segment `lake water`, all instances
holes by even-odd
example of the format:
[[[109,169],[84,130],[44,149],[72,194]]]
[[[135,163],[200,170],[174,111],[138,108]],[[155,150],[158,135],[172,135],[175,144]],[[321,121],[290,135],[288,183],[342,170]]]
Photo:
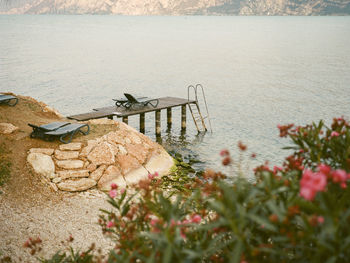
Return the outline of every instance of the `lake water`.
[[[303,125],[323,118],[328,124],[335,115],[350,118],[350,17],[140,17],[118,16],[58,16],[50,15],[26,16],[0,16],[0,91],[11,91],[18,94],[29,95],[56,108],[65,116],[85,112],[97,107],[113,106],[112,98],[118,98],[125,92],[155,97],[172,96],[187,98],[187,85],[200,83],[204,86],[214,133],[208,133],[203,136],[196,136],[196,129],[188,113],[187,118],[188,126],[186,135],[180,135],[180,108],[173,111],[173,126],[170,134],[166,128],[166,112],[162,112],[162,134],[165,147],[196,156],[206,164],[201,166],[220,168],[219,151],[224,148],[237,152],[237,142],[240,140],[247,144],[250,151],[258,153],[257,163],[267,160],[279,164],[286,153],[280,148],[288,144],[287,140],[278,137],[277,124],[295,123]],[[154,139],[154,113],[146,115],[146,134]],[[129,124],[138,129],[138,116],[129,117]]]

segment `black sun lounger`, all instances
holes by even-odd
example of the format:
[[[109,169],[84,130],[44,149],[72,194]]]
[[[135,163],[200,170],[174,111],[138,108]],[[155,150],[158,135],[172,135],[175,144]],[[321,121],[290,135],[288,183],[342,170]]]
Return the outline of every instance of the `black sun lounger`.
[[[0,104],[6,104],[10,106],[15,106],[18,102],[18,98],[14,96],[10,95],[8,95],[0,94]]]
[[[157,99],[152,99],[147,97],[139,98],[141,99],[136,98],[130,94],[126,93],[124,93],[125,97],[128,99],[128,103],[130,103],[130,107],[137,106],[147,106],[149,103],[152,107],[156,108],[159,102],[159,100]]]
[[[132,104],[127,98],[121,98],[119,99],[113,99],[111,100],[116,101],[115,104],[118,107],[122,106],[126,108],[130,108]],[[136,100],[141,100],[147,98],[145,97],[137,97]]]
[[[84,124],[63,122],[54,122],[52,123],[39,126],[38,126],[31,124],[27,124],[33,128],[33,131],[30,136],[33,138],[40,138],[48,141],[52,141],[55,137],[59,137],[59,140],[64,143],[69,143],[71,142],[73,137],[77,132],[81,132],[85,135],[89,133],[90,128],[88,124]],[[87,126],[87,130],[86,131],[80,130]]]

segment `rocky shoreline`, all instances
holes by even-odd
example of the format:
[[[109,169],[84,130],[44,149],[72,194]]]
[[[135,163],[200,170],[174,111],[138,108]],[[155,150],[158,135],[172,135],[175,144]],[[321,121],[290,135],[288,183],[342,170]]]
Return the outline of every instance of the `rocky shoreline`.
[[[91,128],[90,134],[85,136],[76,135],[71,144],[61,144],[57,141],[49,142],[30,138],[31,129],[26,123],[42,124],[57,121],[71,121],[63,118],[60,114],[43,103],[28,97],[19,96],[19,103],[14,107],[0,105],[0,158],[6,157],[11,162],[10,171],[10,176],[4,185],[0,186],[0,237],[0,258],[7,256],[11,257],[14,262],[37,262],[22,245],[30,237],[40,237],[43,241],[43,249],[37,256],[48,257],[56,252],[65,248],[64,241],[70,236],[74,236],[74,241],[70,244],[74,249],[83,250],[88,248],[93,243],[104,251],[108,251],[114,244],[103,235],[100,227],[97,223],[101,209],[108,209],[105,191],[110,189],[111,183],[115,183],[122,187],[132,188],[132,185],[156,171],[161,175],[167,174],[175,164],[171,156],[159,145],[129,126],[121,122],[106,119],[94,120],[88,122]]]

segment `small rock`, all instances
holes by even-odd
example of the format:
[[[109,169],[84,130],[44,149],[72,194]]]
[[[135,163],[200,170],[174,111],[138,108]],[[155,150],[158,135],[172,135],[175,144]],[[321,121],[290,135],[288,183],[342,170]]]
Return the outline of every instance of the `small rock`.
[[[97,168],[98,167],[94,164],[88,164],[85,168],[91,172],[94,172]]]
[[[83,168],[84,164],[84,162],[80,160],[57,160],[56,163],[57,166],[64,169],[79,169]]]
[[[52,155],[54,153],[54,149],[46,148],[31,148],[29,151],[29,153],[40,153],[48,155]]]
[[[115,161],[115,153],[112,148],[110,144],[106,142],[103,142],[98,145],[89,153],[88,157],[87,157],[90,162],[96,164],[96,165],[107,164],[105,165],[113,164]]]
[[[112,132],[108,133],[106,137],[107,137],[106,139],[109,143],[114,144],[112,143],[117,144],[124,144],[125,142],[122,134],[121,134],[117,132]]]
[[[126,155],[128,153],[124,146],[120,145],[118,145],[119,153],[119,154],[124,155]]]
[[[83,191],[88,189],[96,185],[96,181],[93,180],[89,178],[81,178],[83,179],[73,180],[67,180],[62,182],[57,185],[60,190],[73,192],[78,191]]]
[[[76,151],[81,149],[82,145],[82,143],[70,143],[68,144],[61,144],[59,147],[60,150],[63,151]]]
[[[80,154],[81,157],[87,157],[89,153],[90,153],[92,149],[98,145],[99,141],[100,140],[88,140],[88,145],[82,149],[82,150]]]
[[[87,170],[68,170],[66,171],[61,171],[57,172],[57,176],[62,179],[74,178],[89,177],[89,171]]]
[[[79,151],[65,151],[55,150],[55,157],[60,160],[75,159],[79,157]]]
[[[134,133],[130,133],[129,138],[130,136],[131,141],[135,144],[141,144],[142,140],[141,139],[138,135],[139,134]]]
[[[89,178],[90,178],[96,181],[97,182],[99,181],[103,174],[106,168],[106,165],[101,165],[100,167],[95,170],[95,171],[91,173]]]
[[[52,182],[56,184],[61,182],[62,180],[62,178],[58,177],[54,177],[56,178],[52,179]]]
[[[33,168],[36,173],[41,175],[44,176],[49,179],[54,176],[55,170],[55,166],[53,161],[51,157],[45,154],[39,153],[30,153],[27,157],[27,161],[31,164]]]
[[[17,130],[19,128],[10,123],[0,123],[0,133],[3,134],[10,134]]]
[[[50,186],[53,191],[57,192],[58,190],[58,188],[56,184],[54,183],[49,183]]]

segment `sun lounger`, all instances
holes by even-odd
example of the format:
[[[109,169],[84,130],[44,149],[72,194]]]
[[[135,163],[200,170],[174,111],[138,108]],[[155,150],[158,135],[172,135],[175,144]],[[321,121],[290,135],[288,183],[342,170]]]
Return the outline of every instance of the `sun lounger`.
[[[147,106],[148,104],[155,108],[158,105],[159,101],[158,99],[153,99],[146,97],[140,98],[136,98],[130,94],[126,93],[124,93],[125,97],[128,99],[128,103],[130,103],[130,107],[137,106]]]
[[[6,104],[10,106],[15,106],[18,102],[18,98],[14,96],[10,95],[8,95],[0,94],[0,104]]]
[[[59,140],[64,143],[69,143],[71,142],[73,137],[77,132],[81,132],[85,135],[89,133],[90,128],[88,124],[84,124],[63,122],[53,122],[53,123],[37,126],[32,124],[28,124],[29,126],[33,128],[33,132],[31,133],[30,137],[35,138],[40,138],[48,141],[52,141],[55,137],[59,137]],[[88,129],[85,131],[81,130],[85,127]]]
[[[118,107],[122,106],[126,108],[130,108],[132,104],[127,98],[122,98],[118,99],[111,99],[117,102],[114,104]],[[147,97],[138,97],[135,99],[140,100],[144,99]]]

